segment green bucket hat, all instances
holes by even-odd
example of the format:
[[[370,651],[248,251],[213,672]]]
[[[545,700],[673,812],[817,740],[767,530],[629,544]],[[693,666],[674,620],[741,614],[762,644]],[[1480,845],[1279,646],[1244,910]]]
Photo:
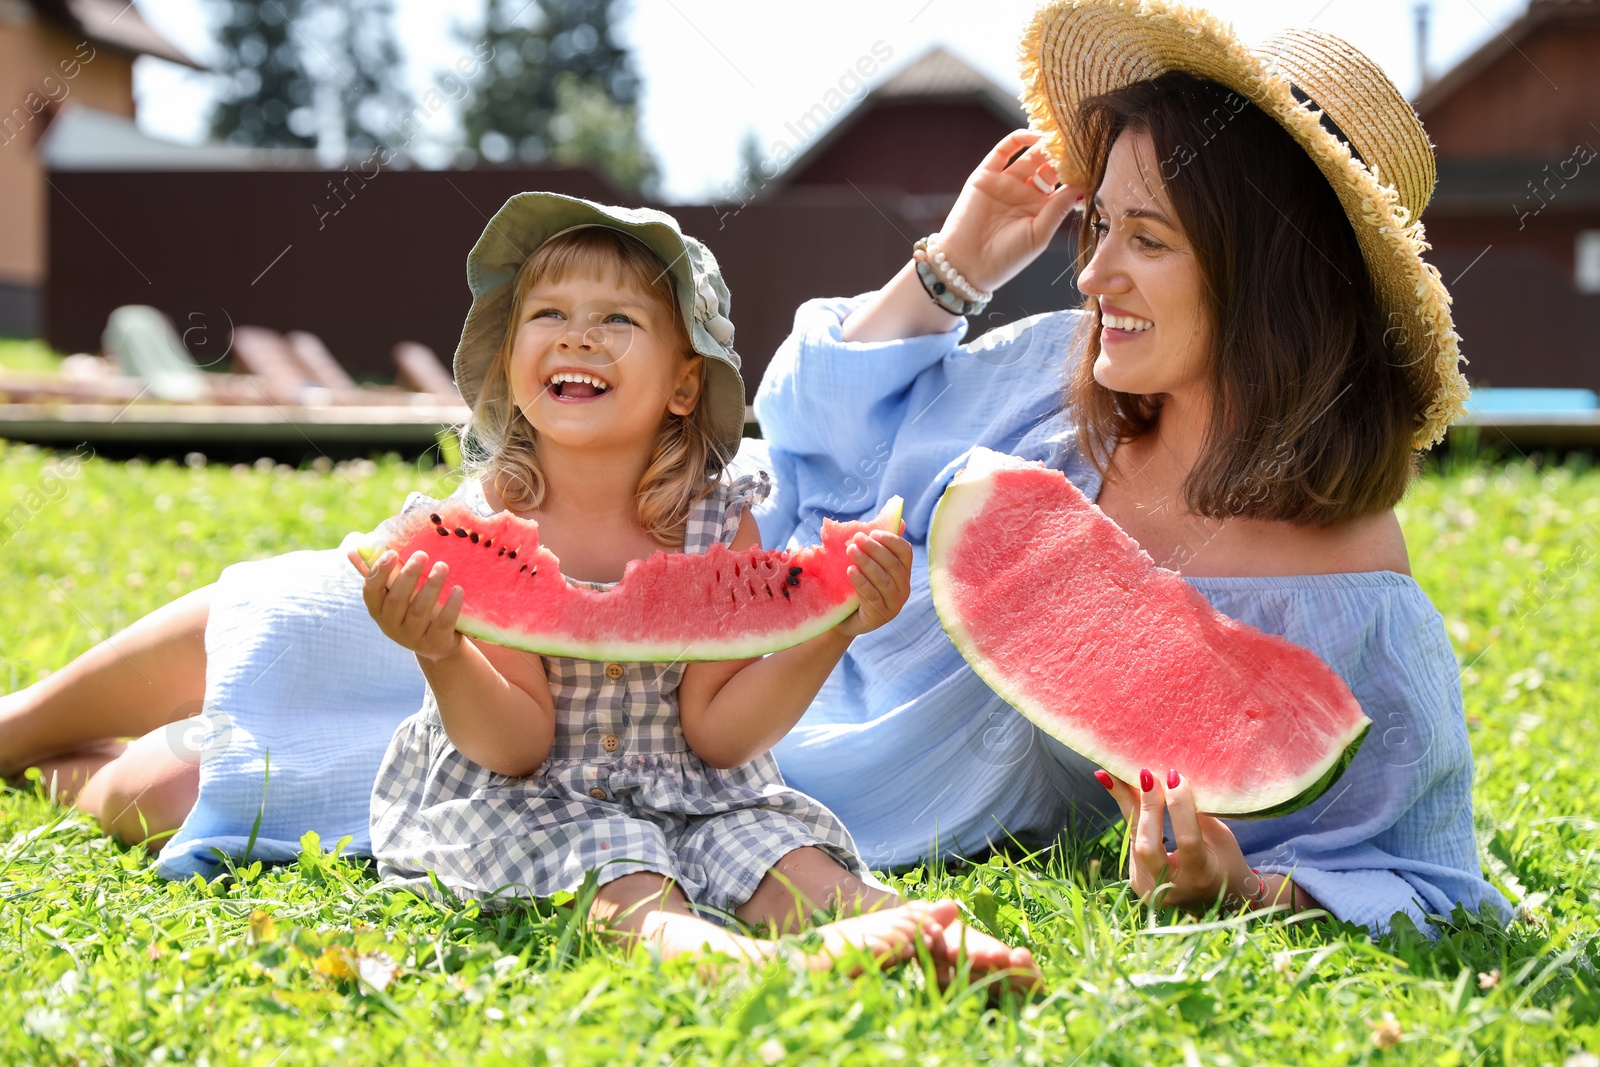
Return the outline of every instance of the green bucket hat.
[[[738,450],[744,427],[745,393],[739,370],[740,358],[733,348],[734,327],[729,317],[730,296],[712,252],[697,240],[682,233],[674,217],[655,209],[608,206],[554,193],[526,192],[512,196],[490,221],[467,258],[467,277],[473,299],[453,361],[455,384],[469,407],[476,403],[486,372],[502,346],[513,301],[512,285],[527,258],[546,241],[567,231],[595,226],[619,230],[639,240],[667,264],[693,350],[707,360],[701,404],[707,406],[710,428],[730,459]]]

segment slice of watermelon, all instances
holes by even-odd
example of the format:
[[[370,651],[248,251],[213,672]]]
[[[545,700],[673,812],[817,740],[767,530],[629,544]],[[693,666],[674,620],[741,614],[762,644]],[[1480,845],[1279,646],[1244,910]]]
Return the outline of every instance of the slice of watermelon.
[[[899,532],[902,499],[895,497],[869,522],[823,522],[821,544],[790,551],[753,548],[736,552],[717,544],[704,554],[658,553],[628,563],[621,582],[599,591],[567,584],[556,556],[539,544],[538,523],[504,512],[485,519],[461,501],[423,499],[370,534],[351,533],[340,547],[357,550],[369,566],[386,549],[394,549],[403,562],[418,550],[450,566],[446,588],[460,584],[466,595],[457,629],[474,637],[536,653],[586,659],[637,662],[734,659],[762,655],[795,645],[834,627],[856,610],[859,600],[847,576],[846,545],[855,534],[880,529]]]
[[[1175,572],[1160,567],[1057,470],[979,448],[939,502],[930,527],[928,550],[931,593],[941,621],[957,648],[994,690],[1041,729],[1124,781],[1136,781],[1141,768],[1176,769],[1190,781],[1199,810],[1239,817],[1260,817],[1293,811],[1319,797],[1350,762],[1371,724],[1342,679],[1311,651],[1222,615]]]

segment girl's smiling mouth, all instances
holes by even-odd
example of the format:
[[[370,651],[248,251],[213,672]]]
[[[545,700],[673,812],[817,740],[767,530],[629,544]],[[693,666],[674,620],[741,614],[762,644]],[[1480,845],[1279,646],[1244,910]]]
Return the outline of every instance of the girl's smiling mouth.
[[[546,382],[546,389],[552,399],[567,402],[579,402],[595,399],[608,393],[612,386],[594,374],[573,370],[562,370],[554,373]]]

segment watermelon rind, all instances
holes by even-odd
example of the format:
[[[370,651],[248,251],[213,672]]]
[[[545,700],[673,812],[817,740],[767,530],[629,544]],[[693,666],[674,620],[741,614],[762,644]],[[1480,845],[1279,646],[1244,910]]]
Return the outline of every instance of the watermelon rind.
[[[828,632],[851,616],[859,607],[859,599],[852,595],[825,612],[819,612],[786,629],[768,629],[756,634],[702,634],[690,639],[675,638],[668,641],[617,638],[581,642],[556,631],[531,632],[496,625],[484,619],[472,617],[470,599],[457,622],[457,630],[472,637],[534,654],[600,661],[631,662],[674,662],[719,661],[759,657],[797,645]],[[343,554],[355,550],[369,567],[395,542],[396,532],[404,527],[406,515],[423,514],[445,503],[421,497],[405,514],[387,521],[372,533],[349,533],[339,547]],[[863,524],[870,528],[899,533],[904,501],[897,496],[888,500],[878,514]],[[586,595],[604,597],[623,591],[626,579],[605,591],[587,591]]]
[[[929,588],[938,616],[951,641],[973,669],[996,694],[1044,732],[1125,782],[1137,780],[1142,764],[1126,755],[1107,751],[1097,736],[1075,729],[1060,709],[1040,707],[979,650],[977,641],[964,625],[947,570],[948,554],[961,539],[968,524],[982,515],[992,493],[994,476],[1004,470],[1038,465],[981,447],[973,450],[966,467],[956,475],[936,506],[928,533]],[[1324,756],[1296,777],[1275,779],[1262,790],[1221,790],[1190,777],[1197,806],[1207,813],[1241,819],[1262,818],[1290,813],[1315,801],[1335,782],[1354,757],[1372,724],[1363,714]],[[982,530],[974,530],[970,536],[983,537]]]
[[[1359,733],[1339,752],[1338,756],[1322,777],[1301,793],[1280,804],[1252,811],[1224,813],[1231,819],[1249,820],[1271,818],[1292,813],[1309,805],[1322,797],[1341,776],[1355,757],[1369,733],[1372,725],[1369,719],[1360,729]]]

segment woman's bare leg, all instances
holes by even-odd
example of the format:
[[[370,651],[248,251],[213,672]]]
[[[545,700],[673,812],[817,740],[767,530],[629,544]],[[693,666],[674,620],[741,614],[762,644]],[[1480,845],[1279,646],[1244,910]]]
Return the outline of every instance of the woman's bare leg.
[[[59,670],[19,692],[0,697],[0,776],[15,776],[28,767],[49,763],[64,796],[70,796],[97,770],[119,756],[116,739],[141,736],[199,712],[203,698],[206,661],[204,639],[211,594],[210,586],[192,592],[150,613],[121,632],[91,648]]]
[[[194,805],[199,791],[200,733],[192,724],[180,722],[166,725],[127,744],[124,750],[92,775],[76,798],[77,807],[96,817],[105,833],[127,844],[158,843],[180,827]]]

